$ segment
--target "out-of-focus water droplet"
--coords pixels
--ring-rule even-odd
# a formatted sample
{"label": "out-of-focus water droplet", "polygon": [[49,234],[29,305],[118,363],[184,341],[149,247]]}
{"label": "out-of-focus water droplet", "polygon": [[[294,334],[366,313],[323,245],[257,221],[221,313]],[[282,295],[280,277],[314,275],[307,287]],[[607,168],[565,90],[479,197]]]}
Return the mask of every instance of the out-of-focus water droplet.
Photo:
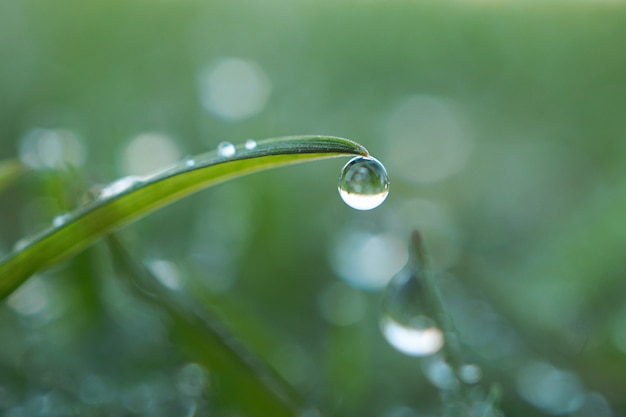
{"label": "out-of-focus water droplet", "polygon": [[207,386],[207,375],[205,369],[199,365],[194,363],[189,363],[181,368],[178,374],[176,383],[177,387],[182,394],[189,396],[200,396]]}
{"label": "out-of-focus water droplet", "polygon": [[248,139],[245,143],[245,149],[248,150],[252,150],[256,148],[257,144],[257,142],[253,139]]}
{"label": "out-of-focus water droplet", "polygon": [[551,414],[570,414],[575,412],[582,407],[585,399],[585,393],[578,377],[571,372],[558,369],[550,364],[542,362],[534,362],[521,369],[517,377],[517,386],[519,394],[527,401],[537,407]]}
{"label": "out-of-focus water droplet", "polygon": [[194,158],[190,156],[185,159],[185,165],[188,167],[192,167],[196,165],[196,162]]}
{"label": "out-of-focus water droplet", "polygon": [[423,372],[427,379],[436,387],[443,390],[451,390],[457,388],[459,384],[459,382],[451,366],[439,355],[434,356],[429,358],[422,363]]}
{"label": "out-of-focus water droplet", "polygon": [[51,224],[55,227],[59,227],[66,223],[69,219],[71,217],[69,213],[66,213],[55,216]]}
{"label": "out-of-focus water droplet", "polygon": [[469,384],[473,384],[479,382],[482,376],[482,371],[480,367],[474,364],[466,364],[459,367],[458,374],[462,381]]}
{"label": "out-of-focus water droplet", "polygon": [[48,307],[49,301],[48,291],[43,281],[37,277],[33,277],[21,286],[12,294],[8,297],[7,304],[17,313],[26,316],[32,316],[41,313]]}
{"label": "out-of-focus water droplet", "polygon": [[384,336],[391,345],[402,353],[413,356],[424,356],[431,355],[439,351],[444,343],[444,334],[433,319],[436,314],[433,297],[437,296],[432,293],[425,270],[426,264],[426,257],[419,234],[415,232],[413,236],[410,251],[410,258],[407,264],[389,283],[383,296],[383,300],[381,320],[381,329]]}
{"label": "out-of-focus water droplet", "polygon": [[178,268],[171,262],[160,259],[156,259],[148,262],[148,267],[150,270],[162,285],[172,290],[179,290],[182,286],[182,280]]}
{"label": "out-of-focus water droplet", "polygon": [[126,191],[135,186],[143,182],[143,177],[137,176],[127,176],[119,179],[101,189],[99,194],[99,198],[105,199],[114,197],[119,194]]}
{"label": "out-of-focus water droplet", "polygon": [[351,207],[358,210],[370,210],[379,206],[386,198],[389,192],[389,179],[385,168],[377,159],[370,157],[363,157],[359,156],[350,160],[342,169],[338,187],[340,195],[344,202]]}
{"label": "out-of-focus water droplet", "polygon": [[218,155],[224,157],[230,157],[234,155],[235,155],[236,151],[235,147],[232,143],[224,141],[218,144],[217,151]]}

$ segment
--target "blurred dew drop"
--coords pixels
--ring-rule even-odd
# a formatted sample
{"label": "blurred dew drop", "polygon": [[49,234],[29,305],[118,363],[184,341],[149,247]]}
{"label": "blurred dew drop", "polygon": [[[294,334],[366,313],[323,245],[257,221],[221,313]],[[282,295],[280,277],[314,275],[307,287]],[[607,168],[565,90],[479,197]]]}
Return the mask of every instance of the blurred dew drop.
{"label": "blurred dew drop", "polygon": [[147,264],[149,269],[162,285],[171,290],[179,290],[182,286],[182,281],[179,270],[174,263],[160,259],[156,259],[148,262]]}
{"label": "blurred dew drop", "polygon": [[65,213],[58,215],[53,218],[52,223],[53,227],[59,227],[65,224],[71,217],[72,216],[68,213]]}
{"label": "blurred dew drop", "polygon": [[119,179],[109,184],[101,189],[98,195],[99,198],[104,199],[112,198],[144,182],[143,177],[137,176],[127,176]]}
{"label": "blurred dew drop", "polygon": [[52,129],[34,128],[27,133],[20,141],[19,146],[19,156],[21,161],[26,165],[34,169],[51,168],[60,168],[67,164],[76,167],[84,165],[86,158],[86,150],[84,145],[75,132],[65,129]]}
{"label": "blurred dew drop", "polygon": [[10,295],[7,302],[10,308],[20,315],[29,316],[35,315],[44,311],[48,306],[48,293],[44,282],[38,277],[32,277],[18,288],[15,292]]}
{"label": "blurred dew drop", "polygon": [[318,301],[318,307],[321,316],[329,322],[338,326],[347,326],[355,323],[362,319],[365,313],[366,307],[366,301],[364,296],[357,290],[341,282],[334,282],[329,285],[321,294]]}
{"label": "blurred dew drop", "polygon": [[458,373],[459,376],[462,381],[469,384],[474,384],[480,381],[482,375],[482,371],[480,367],[474,364],[464,364],[459,368]]}
{"label": "blurred dew drop", "polygon": [[404,99],[396,105],[387,121],[386,132],[388,151],[386,156],[399,174],[406,180],[421,183],[430,183],[442,180],[460,171],[467,163],[472,145],[464,121],[459,112],[458,106],[441,97],[422,95],[415,95]]}
{"label": "blurred dew drop", "polygon": [[341,197],[347,205],[357,210],[370,210],[375,208],[382,204],[387,197],[389,192],[389,179],[385,168],[379,161],[374,158],[368,157],[355,157],[348,162],[342,169],[339,181],[338,188]]}
{"label": "blurred dew drop", "polygon": [[585,398],[585,394],[577,376],[570,372],[557,369],[553,366],[547,363],[541,362],[534,362],[521,369],[516,378],[518,393],[527,401],[537,407],[551,414],[559,415],[572,413],[576,411],[583,405]]}
{"label": "blurred dew drop", "polygon": [[186,158],[185,159],[185,166],[190,167],[192,167],[196,165],[196,162],[194,158],[190,156]]}
{"label": "blurred dew drop", "polygon": [[385,287],[393,275],[399,271],[408,259],[406,245],[402,239],[390,234],[375,234],[361,231],[357,229],[351,229],[339,234],[334,243],[330,257],[331,265],[338,276],[350,285],[357,288],[367,290],[379,290]]}
{"label": "blurred dew drop", "polygon": [[247,139],[245,143],[245,149],[248,150],[252,150],[256,148],[257,144],[257,142],[253,139]]}
{"label": "blurred dew drop", "polygon": [[172,139],[168,136],[162,133],[152,132],[146,132],[138,135],[132,139],[124,149],[122,153],[122,170],[124,175],[146,175],[163,169],[177,162],[180,158],[180,151]]}
{"label": "blurred dew drop", "polygon": [[195,363],[189,363],[181,368],[178,372],[176,378],[176,385],[179,391],[184,395],[192,397],[200,396],[208,385],[207,374],[203,367]]}
{"label": "blurred dew drop", "polygon": [[225,142],[220,142],[217,147],[217,154],[222,157],[230,157],[234,156],[236,152],[236,148],[235,147],[232,143],[224,141]]}
{"label": "blurred dew drop", "polygon": [[431,384],[440,389],[445,390],[450,390],[458,388],[459,383],[451,366],[438,355],[427,359],[422,364],[424,374]]}
{"label": "blurred dew drop", "polygon": [[216,116],[227,121],[238,121],[253,116],[263,110],[268,100],[271,90],[270,82],[262,69],[254,62],[239,58],[222,58],[222,59],[202,71],[199,77],[200,85],[200,100],[205,109]]}

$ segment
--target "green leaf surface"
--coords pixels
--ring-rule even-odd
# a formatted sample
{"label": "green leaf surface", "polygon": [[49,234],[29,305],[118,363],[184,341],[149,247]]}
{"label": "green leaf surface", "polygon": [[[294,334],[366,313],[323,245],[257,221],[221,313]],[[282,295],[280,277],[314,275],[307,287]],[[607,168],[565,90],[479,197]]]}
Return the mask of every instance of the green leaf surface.
{"label": "green leaf surface", "polygon": [[323,136],[292,136],[259,141],[254,149],[249,150],[242,146],[237,147],[235,155],[227,157],[211,152],[200,155],[154,175],[140,179],[136,182],[127,182],[130,186],[121,188],[122,182],[113,183],[121,187],[107,187],[92,201],[72,212],[62,216],[49,228],[20,242],[16,250],[0,261],[0,300],[7,296],[32,274],[59,261],[75,255],[106,234],[157,209],[207,187],[235,178],[259,171],[306,161],[342,156],[359,155],[369,155],[364,147],[347,139]]}

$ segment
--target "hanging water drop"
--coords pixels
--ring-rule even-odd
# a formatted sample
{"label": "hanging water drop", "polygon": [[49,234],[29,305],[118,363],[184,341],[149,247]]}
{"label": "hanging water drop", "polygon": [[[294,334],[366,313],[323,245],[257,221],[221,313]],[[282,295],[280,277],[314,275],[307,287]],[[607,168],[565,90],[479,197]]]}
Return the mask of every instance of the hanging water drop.
{"label": "hanging water drop", "polygon": [[340,195],[344,202],[351,207],[358,210],[370,210],[379,206],[386,198],[389,192],[389,179],[385,168],[377,159],[370,157],[363,157],[359,156],[350,160],[342,169],[338,187]]}
{"label": "hanging water drop", "polygon": [[253,139],[248,139],[245,143],[245,149],[248,150],[252,150],[256,148],[257,144],[257,142]]}
{"label": "hanging water drop", "polygon": [[139,176],[127,176],[117,180],[101,189],[99,195],[100,198],[105,199],[113,197],[119,194],[128,190],[136,185],[143,183],[143,178]]}
{"label": "hanging water drop", "polygon": [[236,152],[235,146],[231,143],[225,141],[218,144],[217,151],[218,155],[224,157],[232,157]]}
{"label": "hanging water drop", "polygon": [[424,356],[431,355],[439,351],[444,343],[444,334],[433,318],[437,315],[434,298],[436,294],[432,293],[425,270],[426,258],[419,235],[416,231],[413,236],[409,262],[389,283],[383,296],[382,314],[380,323],[382,333],[390,344],[402,353],[412,356]]}

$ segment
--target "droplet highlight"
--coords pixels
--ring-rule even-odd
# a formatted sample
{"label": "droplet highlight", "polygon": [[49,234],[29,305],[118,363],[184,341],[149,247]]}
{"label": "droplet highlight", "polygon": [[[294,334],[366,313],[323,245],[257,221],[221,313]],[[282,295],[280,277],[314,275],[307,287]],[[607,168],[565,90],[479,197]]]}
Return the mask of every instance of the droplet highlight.
{"label": "droplet highlight", "polygon": [[103,199],[111,198],[122,193],[143,182],[143,178],[139,176],[127,176],[122,178],[121,178],[106,186],[100,190],[99,197]]}
{"label": "droplet highlight", "polygon": [[235,155],[236,151],[235,147],[232,143],[224,141],[218,144],[217,151],[218,155],[224,157],[231,157]]}
{"label": "droplet highlight", "polygon": [[53,227],[60,227],[67,222],[70,217],[70,213],[63,213],[65,214],[61,214],[54,217],[52,223]]}
{"label": "droplet highlight", "polygon": [[245,143],[245,149],[248,150],[252,150],[256,148],[257,146],[257,142],[253,139],[248,139]]}
{"label": "droplet highlight", "polygon": [[405,267],[392,278],[384,292],[380,324],[382,333],[390,344],[399,351],[410,356],[428,356],[437,352],[444,346],[444,334],[435,321],[436,311],[434,295],[431,291],[424,269],[426,259],[419,235],[414,233],[409,261]]}
{"label": "droplet highlight", "polygon": [[389,179],[385,168],[377,159],[370,157],[363,157],[359,156],[352,159],[344,166],[341,172],[338,188],[341,197],[346,204],[351,207],[358,210],[370,210],[379,206],[387,198],[389,191]]}
{"label": "droplet highlight", "polygon": [[190,156],[186,158],[184,162],[185,162],[185,166],[190,167],[192,167],[196,165],[196,162],[193,157]]}

